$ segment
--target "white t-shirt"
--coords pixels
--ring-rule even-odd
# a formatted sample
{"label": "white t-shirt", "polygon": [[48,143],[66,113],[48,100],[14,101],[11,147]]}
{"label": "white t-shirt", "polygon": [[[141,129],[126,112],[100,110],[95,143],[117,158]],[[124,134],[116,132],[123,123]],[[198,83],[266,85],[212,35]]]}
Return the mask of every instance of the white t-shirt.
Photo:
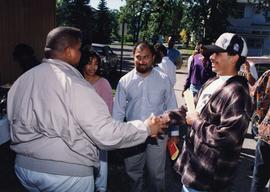
{"label": "white t-shirt", "polygon": [[214,92],[221,88],[224,83],[232,76],[220,76],[220,77],[207,86],[203,91],[198,100],[198,102],[196,106],[196,111],[199,113],[201,113],[201,111],[206,104],[209,100]]}
{"label": "white t-shirt", "polygon": [[158,64],[158,68],[167,75],[169,79],[172,86],[173,88],[176,82],[176,67],[174,63],[168,58],[170,57],[164,56],[162,59],[161,63]]}

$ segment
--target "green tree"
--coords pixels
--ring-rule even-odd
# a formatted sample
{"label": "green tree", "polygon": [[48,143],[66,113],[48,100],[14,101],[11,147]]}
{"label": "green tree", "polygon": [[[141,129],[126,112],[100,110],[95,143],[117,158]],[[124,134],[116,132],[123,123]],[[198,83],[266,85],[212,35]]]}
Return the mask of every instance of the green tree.
{"label": "green tree", "polygon": [[229,24],[227,20],[228,18],[233,12],[235,6],[232,6],[237,3],[236,0],[185,0],[184,3],[185,7],[183,21],[182,19],[183,26],[188,32],[193,34],[196,40],[203,39],[210,42],[214,40],[222,33],[226,31],[226,28]]}
{"label": "green tree", "polygon": [[120,41],[121,38],[119,34],[119,11],[117,10],[112,10],[110,14],[112,16],[110,16],[112,24],[111,39],[111,40],[116,41],[114,40]]}
{"label": "green tree", "polygon": [[152,1],[152,11],[150,20],[148,26],[149,24],[149,30],[150,34],[156,35],[160,35],[161,34],[166,36],[171,35],[177,36],[179,39],[179,33],[181,30],[181,23],[183,12],[183,4],[182,0],[176,0],[172,1],[164,0],[156,0]]}
{"label": "green tree", "polygon": [[126,0],[126,6],[120,9],[121,17],[121,21],[128,23],[128,27],[129,31],[133,36],[134,42],[138,41],[139,38],[144,39],[150,39],[154,36],[162,34],[163,35],[175,34],[179,34],[181,22],[182,14],[183,7],[182,0]]}
{"label": "green tree", "polygon": [[93,35],[96,30],[96,20],[94,17],[94,13],[89,5],[90,0],[58,0],[56,6],[56,13],[57,25],[62,25],[71,26],[75,27],[80,28],[83,34],[83,43],[91,43]]}
{"label": "green tree", "polygon": [[97,17],[97,32],[95,36],[96,42],[101,43],[110,43],[111,41],[112,23],[111,16],[112,16],[107,6],[106,7],[107,3],[106,0],[100,0],[100,2],[98,6]]}
{"label": "green tree", "polygon": [[127,23],[128,25],[129,32],[133,35],[133,42],[139,41],[138,40],[140,30],[142,27],[142,19],[144,15],[146,17],[148,9],[145,8],[148,3],[149,3],[148,0],[127,0],[126,3],[126,5],[120,9],[121,14],[121,18],[120,21],[123,22]]}

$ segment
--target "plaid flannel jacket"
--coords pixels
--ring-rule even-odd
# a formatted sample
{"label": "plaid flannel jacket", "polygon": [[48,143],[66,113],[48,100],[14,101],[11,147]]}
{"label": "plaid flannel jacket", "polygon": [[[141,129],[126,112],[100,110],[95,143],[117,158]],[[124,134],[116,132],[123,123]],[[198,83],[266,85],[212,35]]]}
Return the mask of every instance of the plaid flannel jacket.
{"label": "plaid flannel jacket", "polygon": [[[183,150],[179,159],[180,163],[177,172],[182,175],[182,183],[187,186],[200,190],[212,191],[214,192],[223,191],[230,186],[233,174],[237,165],[246,130],[247,130],[251,114],[252,105],[247,82],[245,78],[240,76],[234,76],[227,80],[224,86],[213,94],[208,102],[201,112],[200,118],[193,122],[189,136],[188,136],[184,145]],[[205,83],[205,84],[198,94],[198,99],[203,89],[217,78],[213,78]]]}

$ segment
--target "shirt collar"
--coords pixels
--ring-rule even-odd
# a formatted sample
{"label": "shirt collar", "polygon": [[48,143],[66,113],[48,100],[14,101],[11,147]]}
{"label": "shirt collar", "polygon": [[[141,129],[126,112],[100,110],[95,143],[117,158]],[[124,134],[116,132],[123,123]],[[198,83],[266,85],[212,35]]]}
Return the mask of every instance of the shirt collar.
{"label": "shirt collar", "polygon": [[44,58],[42,61],[42,62],[51,63],[49,64],[59,65],[63,67],[68,68],[68,69],[73,71],[77,77],[78,75],[79,77],[84,78],[82,75],[76,68],[69,64],[61,60],[57,59],[48,59]]}
{"label": "shirt collar", "polygon": [[226,81],[230,78],[234,76],[230,76],[226,75],[224,76],[219,76],[219,78],[220,80],[225,82]]}

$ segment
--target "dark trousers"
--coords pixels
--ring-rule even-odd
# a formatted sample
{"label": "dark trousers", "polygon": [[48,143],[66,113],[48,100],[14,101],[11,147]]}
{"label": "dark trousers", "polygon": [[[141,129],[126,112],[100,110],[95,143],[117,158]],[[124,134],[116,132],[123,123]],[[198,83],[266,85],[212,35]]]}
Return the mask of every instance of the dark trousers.
{"label": "dark trousers", "polygon": [[[259,140],[257,143],[255,155],[255,163],[253,173],[253,178],[250,192],[260,192],[264,191],[266,185],[270,177],[270,145],[267,143],[263,141]],[[268,192],[270,192],[270,186],[268,189]]]}

